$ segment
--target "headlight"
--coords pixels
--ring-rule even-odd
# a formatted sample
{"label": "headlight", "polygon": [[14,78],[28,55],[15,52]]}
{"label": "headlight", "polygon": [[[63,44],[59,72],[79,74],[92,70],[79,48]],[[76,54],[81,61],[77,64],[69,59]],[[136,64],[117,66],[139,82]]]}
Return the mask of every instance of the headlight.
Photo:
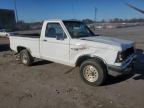
{"label": "headlight", "polygon": [[116,58],[116,63],[118,63],[122,62],[132,55],[134,54],[134,47],[130,47],[132,48],[129,48],[123,51],[118,52],[117,59]]}
{"label": "headlight", "polygon": [[117,59],[116,58],[116,63],[120,63],[121,62],[124,60],[123,57],[122,52],[118,52]]}

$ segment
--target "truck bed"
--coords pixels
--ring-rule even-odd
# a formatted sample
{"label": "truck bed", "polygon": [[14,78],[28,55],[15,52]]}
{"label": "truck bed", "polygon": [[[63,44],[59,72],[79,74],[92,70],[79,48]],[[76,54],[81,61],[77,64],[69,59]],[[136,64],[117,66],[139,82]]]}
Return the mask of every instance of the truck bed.
{"label": "truck bed", "polygon": [[40,38],[40,30],[32,30],[34,31],[30,30],[32,31],[19,31],[12,33],[11,32],[11,36],[19,37],[23,37],[34,38]]}
{"label": "truck bed", "polygon": [[40,38],[38,36],[34,35],[11,35],[10,37],[9,35],[10,41],[10,48],[16,52],[18,52],[17,48],[19,47],[23,47],[28,49],[31,53],[32,56],[34,57],[38,57],[38,59],[40,55],[39,54],[39,49],[40,45],[39,47],[40,41],[39,42]]}
{"label": "truck bed", "polygon": [[40,35],[34,34],[29,34],[31,35],[25,34],[14,34],[10,36],[20,37],[33,38],[40,38]]}

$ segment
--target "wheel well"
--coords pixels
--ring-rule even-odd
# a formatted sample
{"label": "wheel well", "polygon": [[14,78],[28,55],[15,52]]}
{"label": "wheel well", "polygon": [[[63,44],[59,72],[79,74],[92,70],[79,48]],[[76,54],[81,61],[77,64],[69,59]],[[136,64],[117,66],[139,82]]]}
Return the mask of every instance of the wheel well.
{"label": "wheel well", "polygon": [[76,63],[76,66],[80,66],[83,62],[89,59],[93,59],[97,61],[102,64],[105,68],[104,68],[107,73],[108,73],[108,68],[106,63],[102,58],[96,57],[91,57],[88,55],[80,57],[79,57]]}
{"label": "wheel well", "polygon": [[102,59],[98,57],[91,57],[88,55],[83,56],[79,57],[76,63],[76,66],[80,66],[83,62],[89,59],[93,59],[98,61],[104,64],[105,65],[106,65],[105,61]]}
{"label": "wheel well", "polygon": [[23,50],[27,48],[19,46],[17,48],[18,53]]}

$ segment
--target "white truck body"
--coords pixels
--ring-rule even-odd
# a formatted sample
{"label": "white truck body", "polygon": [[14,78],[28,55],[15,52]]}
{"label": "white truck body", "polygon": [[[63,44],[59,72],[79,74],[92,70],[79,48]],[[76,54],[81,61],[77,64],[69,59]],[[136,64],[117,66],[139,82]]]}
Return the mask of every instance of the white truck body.
{"label": "white truck body", "polygon": [[[121,62],[116,62],[117,57],[119,52],[123,52],[127,50],[127,49],[134,48],[134,42],[126,40],[118,39],[110,37],[98,36],[87,37],[77,38],[72,38],[68,30],[64,24],[62,20],[50,20],[48,21],[44,21],[43,26],[41,32],[40,38],[35,38],[16,36],[10,36],[10,45],[11,49],[15,51],[15,52],[19,52],[18,48],[20,47],[25,48],[29,51],[32,56],[38,58],[47,60],[66,65],[73,66],[73,67],[77,66],[77,62],[81,57],[88,56],[92,58],[98,58],[103,61],[105,65],[106,65],[108,70],[112,67],[122,70],[126,69],[132,62],[135,56],[134,57],[134,53],[130,54],[126,59]],[[49,23],[59,23],[63,30],[66,35],[66,38],[62,40],[60,38],[60,40],[56,38],[49,38],[45,36],[46,32],[46,28]]]}

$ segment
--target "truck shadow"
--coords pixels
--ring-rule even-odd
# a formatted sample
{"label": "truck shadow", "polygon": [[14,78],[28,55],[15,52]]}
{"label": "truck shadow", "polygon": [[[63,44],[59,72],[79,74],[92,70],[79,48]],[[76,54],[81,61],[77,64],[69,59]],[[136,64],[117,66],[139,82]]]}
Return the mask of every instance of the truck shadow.
{"label": "truck shadow", "polygon": [[114,77],[112,76],[108,76],[108,77],[105,84],[104,85],[104,86],[111,85],[115,84],[120,83],[127,80],[131,78],[135,75],[135,72],[133,70],[130,74],[123,76]]}
{"label": "truck shadow", "polygon": [[9,44],[0,44],[0,52],[9,51],[10,49],[10,48]]}
{"label": "truck shadow", "polygon": [[108,77],[105,85],[110,85],[118,83],[120,83],[127,80],[131,78],[135,80],[144,80],[144,51],[140,49],[137,49],[136,52],[137,57],[134,64],[134,68],[131,73],[131,74],[124,76],[114,77],[110,76]]}
{"label": "truck shadow", "polygon": [[31,65],[34,66],[36,66],[45,65],[53,63],[53,62],[48,61],[44,60],[39,60],[35,62]]}
{"label": "truck shadow", "polygon": [[136,51],[137,55],[137,58],[135,62],[135,65],[134,69],[136,70],[134,70],[136,75],[134,75],[136,76],[132,78],[135,80],[144,80],[144,51],[140,49],[137,49],[137,53]]}

